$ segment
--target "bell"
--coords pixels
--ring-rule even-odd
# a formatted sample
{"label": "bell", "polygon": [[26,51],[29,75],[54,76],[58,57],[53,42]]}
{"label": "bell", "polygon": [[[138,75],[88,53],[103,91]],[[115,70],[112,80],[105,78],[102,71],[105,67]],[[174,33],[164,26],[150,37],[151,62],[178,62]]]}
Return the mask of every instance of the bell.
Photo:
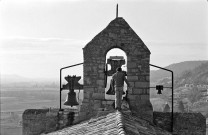
{"label": "bell", "polygon": [[71,107],[76,105],[80,105],[79,104],[77,101],[76,97],[76,93],[74,91],[70,91],[68,94],[67,98],[64,104],[64,105],[71,106]]}
{"label": "bell", "polygon": [[157,94],[162,94],[163,86],[164,85],[156,85],[156,90],[158,90]]}
{"label": "bell", "polygon": [[160,90],[158,90],[157,94],[162,94],[162,91]]}

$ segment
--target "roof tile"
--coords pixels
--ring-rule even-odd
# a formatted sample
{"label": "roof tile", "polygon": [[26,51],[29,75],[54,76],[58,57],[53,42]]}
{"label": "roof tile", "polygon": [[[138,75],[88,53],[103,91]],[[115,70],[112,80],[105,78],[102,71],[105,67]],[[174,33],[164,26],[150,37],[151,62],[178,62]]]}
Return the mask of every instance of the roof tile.
{"label": "roof tile", "polygon": [[117,111],[113,111],[115,112],[110,112],[110,113],[103,116],[92,118],[90,120],[80,124],[74,125],[70,127],[65,128],[61,130],[50,133],[48,135],[97,135],[171,135],[170,133],[155,126],[140,117],[132,115],[131,112],[127,112],[123,111],[124,112]]}

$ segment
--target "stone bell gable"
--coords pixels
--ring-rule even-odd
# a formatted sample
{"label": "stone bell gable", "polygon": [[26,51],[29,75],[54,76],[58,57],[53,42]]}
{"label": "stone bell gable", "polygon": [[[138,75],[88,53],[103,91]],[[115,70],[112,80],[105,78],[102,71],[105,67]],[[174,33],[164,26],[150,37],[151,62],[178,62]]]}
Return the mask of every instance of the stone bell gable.
{"label": "stone bell gable", "polygon": [[102,57],[105,56],[108,51],[113,48],[119,48],[123,50],[127,55],[139,55],[143,54],[150,55],[150,51],[149,50],[144,43],[140,38],[133,30],[129,25],[122,17],[118,17],[110,22],[108,26],[98,34],[83,48],[84,54],[84,60],[90,60],[91,57],[98,56]]}
{"label": "stone bell gable", "polygon": [[118,48],[122,50],[126,53],[127,59],[127,78],[132,86],[132,90],[130,90],[128,95],[129,103],[130,108],[133,113],[138,114],[145,115],[143,114],[148,114],[147,118],[149,118],[151,122],[153,109],[149,99],[149,78],[150,70],[149,68],[150,52],[144,43],[123,18],[119,17],[111,21],[107,27],[98,34],[83,48],[84,58],[84,63],[83,67],[84,71],[84,99],[81,108],[81,114],[90,115],[95,114],[99,108],[104,108],[113,103],[111,102],[105,101],[105,88],[104,84],[105,79],[105,75],[104,71],[106,62],[106,55],[108,51],[114,48]]}

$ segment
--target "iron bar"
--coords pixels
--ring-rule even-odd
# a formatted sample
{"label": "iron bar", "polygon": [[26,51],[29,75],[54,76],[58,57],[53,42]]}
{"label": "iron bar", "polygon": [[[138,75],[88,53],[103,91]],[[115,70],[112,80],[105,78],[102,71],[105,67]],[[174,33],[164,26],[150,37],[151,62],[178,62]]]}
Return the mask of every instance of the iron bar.
{"label": "iron bar", "polygon": [[174,97],[174,91],[173,93],[174,89],[174,76],[173,71],[165,68],[154,65],[150,64],[148,65],[161,69],[171,72],[172,82],[172,88],[171,86],[172,90],[172,108],[171,117],[172,121],[171,126],[171,132],[173,132],[173,109],[174,101],[173,103]]}
{"label": "iron bar", "polygon": [[[136,87],[139,88],[157,88],[155,87]],[[171,87],[162,87],[165,88],[173,88]]]}
{"label": "iron bar", "polygon": [[116,18],[118,18],[118,5],[117,3],[116,12]]}
{"label": "iron bar", "polygon": [[84,63],[78,63],[78,64],[67,66],[60,69],[60,107],[59,111],[63,111],[63,109],[61,107],[61,98],[62,84],[62,70],[68,68],[76,66],[83,64]]}

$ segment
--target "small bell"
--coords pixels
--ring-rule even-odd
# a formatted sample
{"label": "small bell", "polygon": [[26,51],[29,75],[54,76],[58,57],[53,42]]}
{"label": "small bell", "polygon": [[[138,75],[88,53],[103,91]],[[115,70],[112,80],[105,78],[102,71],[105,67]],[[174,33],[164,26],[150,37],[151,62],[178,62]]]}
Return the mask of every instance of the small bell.
{"label": "small bell", "polygon": [[157,94],[162,94],[163,86],[164,85],[156,85],[156,90],[158,90]]}
{"label": "small bell", "polygon": [[64,104],[64,105],[71,106],[71,107],[74,106],[79,105],[78,101],[77,103],[76,93],[74,91],[70,91],[68,94],[67,98]]}

